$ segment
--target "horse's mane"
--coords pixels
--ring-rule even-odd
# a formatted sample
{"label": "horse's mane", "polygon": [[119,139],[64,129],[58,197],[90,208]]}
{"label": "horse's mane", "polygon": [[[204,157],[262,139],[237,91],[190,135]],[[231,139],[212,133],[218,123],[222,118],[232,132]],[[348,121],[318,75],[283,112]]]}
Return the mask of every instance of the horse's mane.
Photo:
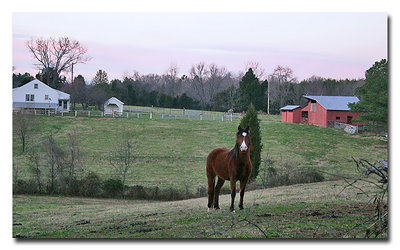
{"label": "horse's mane", "polygon": [[230,159],[236,159],[238,155],[239,149],[239,145],[236,141],[235,147],[230,151],[229,151],[228,155]]}

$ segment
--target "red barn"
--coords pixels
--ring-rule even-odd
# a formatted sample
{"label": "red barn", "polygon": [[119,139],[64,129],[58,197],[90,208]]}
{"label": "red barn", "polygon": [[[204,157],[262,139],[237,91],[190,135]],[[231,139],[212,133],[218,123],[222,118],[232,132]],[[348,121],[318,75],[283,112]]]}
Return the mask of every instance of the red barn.
{"label": "red barn", "polygon": [[301,121],[301,107],[298,105],[288,105],[280,109],[281,111],[281,121],[283,122],[296,123],[300,123]]}
{"label": "red barn", "polygon": [[335,121],[339,122],[343,122],[347,124],[351,124],[360,125],[360,123],[354,123],[352,120],[356,118],[360,114],[350,112],[350,108],[348,106],[349,103],[356,103],[360,100],[356,97],[352,96],[304,96],[308,101],[307,105],[301,109],[302,115],[302,122],[327,127],[329,123]]}

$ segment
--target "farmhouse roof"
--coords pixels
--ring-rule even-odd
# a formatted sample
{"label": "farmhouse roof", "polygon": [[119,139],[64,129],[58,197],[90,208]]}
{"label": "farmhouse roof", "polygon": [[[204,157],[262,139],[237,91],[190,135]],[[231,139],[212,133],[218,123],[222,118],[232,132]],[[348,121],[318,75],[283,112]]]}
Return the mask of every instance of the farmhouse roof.
{"label": "farmhouse roof", "polygon": [[[37,79],[33,79],[33,80],[19,87],[13,88],[13,91],[22,91],[23,89],[32,88],[31,86],[35,85],[36,83],[39,87],[38,89],[39,91],[44,93],[44,92],[48,93],[50,91],[54,91],[57,93],[59,101],[60,100],[68,100],[70,99],[70,95],[69,94],[56,89],[52,88],[46,84],[41,81]],[[53,101],[58,101],[56,100],[55,100]]]}
{"label": "farmhouse roof", "polygon": [[349,103],[356,103],[359,101],[358,97],[352,96],[305,96],[303,97],[310,100],[314,100],[327,110],[338,110],[349,111],[350,109],[348,106]]}
{"label": "farmhouse roof", "polygon": [[298,105],[287,105],[279,109],[284,111],[287,110],[293,110],[301,107]]}

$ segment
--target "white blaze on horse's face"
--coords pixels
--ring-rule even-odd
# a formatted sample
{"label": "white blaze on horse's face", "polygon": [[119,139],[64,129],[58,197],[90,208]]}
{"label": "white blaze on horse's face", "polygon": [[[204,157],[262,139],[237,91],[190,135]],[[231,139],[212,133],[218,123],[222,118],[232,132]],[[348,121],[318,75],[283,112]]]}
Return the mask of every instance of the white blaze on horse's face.
{"label": "white blaze on horse's face", "polygon": [[245,138],[247,135],[247,133],[245,132],[242,133],[243,137],[243,140],[241,146],[240,145],[240,150],[243,152],[247,151],[248,147],[245,142]]}

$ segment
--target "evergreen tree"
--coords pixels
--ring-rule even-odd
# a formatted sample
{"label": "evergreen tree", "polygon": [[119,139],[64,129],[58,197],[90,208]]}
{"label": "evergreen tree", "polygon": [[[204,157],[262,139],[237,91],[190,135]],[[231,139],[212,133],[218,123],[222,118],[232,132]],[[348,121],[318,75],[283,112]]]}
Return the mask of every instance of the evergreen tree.
{"label": "evergreen tree", "polygon": [[365,75],[366,77],[365,84],[357,88],[355,92],[360,101],[354,104],[348,104],[352,112],[362,112],[357,119],[366,122],[371,121],[386,130],[387,130],[388,126],[388,68],[386,59],[382,59],[380,62],[376,62],[371,68],[367,70]]}
{"label": "evergreen tree", "polygon": [[249,126],[250,130],[250,138],[251,142],[250,149],[250,157],[252,164],[252,172],[250,177],[250,181],[254,181],[257,176],[259,171],[259,167],[261,162],[261,152],[262,148],[260,128],[257,112],[254,105],[251,103],[245,115],[242,119],[240,123],[240,127],[245,127]]}
{"label": "evergreen tree", "polygon": [[268,82],[266,81],[260,83],[259,79],[256,77],[251,67],[242,78],[239,84],[239,91],[240,105],[242,110],[249,106],[250,103],[253,103],[257,111],[258,110],[264,110],[267,98],[265,94],[267,90],[268,86]]}

